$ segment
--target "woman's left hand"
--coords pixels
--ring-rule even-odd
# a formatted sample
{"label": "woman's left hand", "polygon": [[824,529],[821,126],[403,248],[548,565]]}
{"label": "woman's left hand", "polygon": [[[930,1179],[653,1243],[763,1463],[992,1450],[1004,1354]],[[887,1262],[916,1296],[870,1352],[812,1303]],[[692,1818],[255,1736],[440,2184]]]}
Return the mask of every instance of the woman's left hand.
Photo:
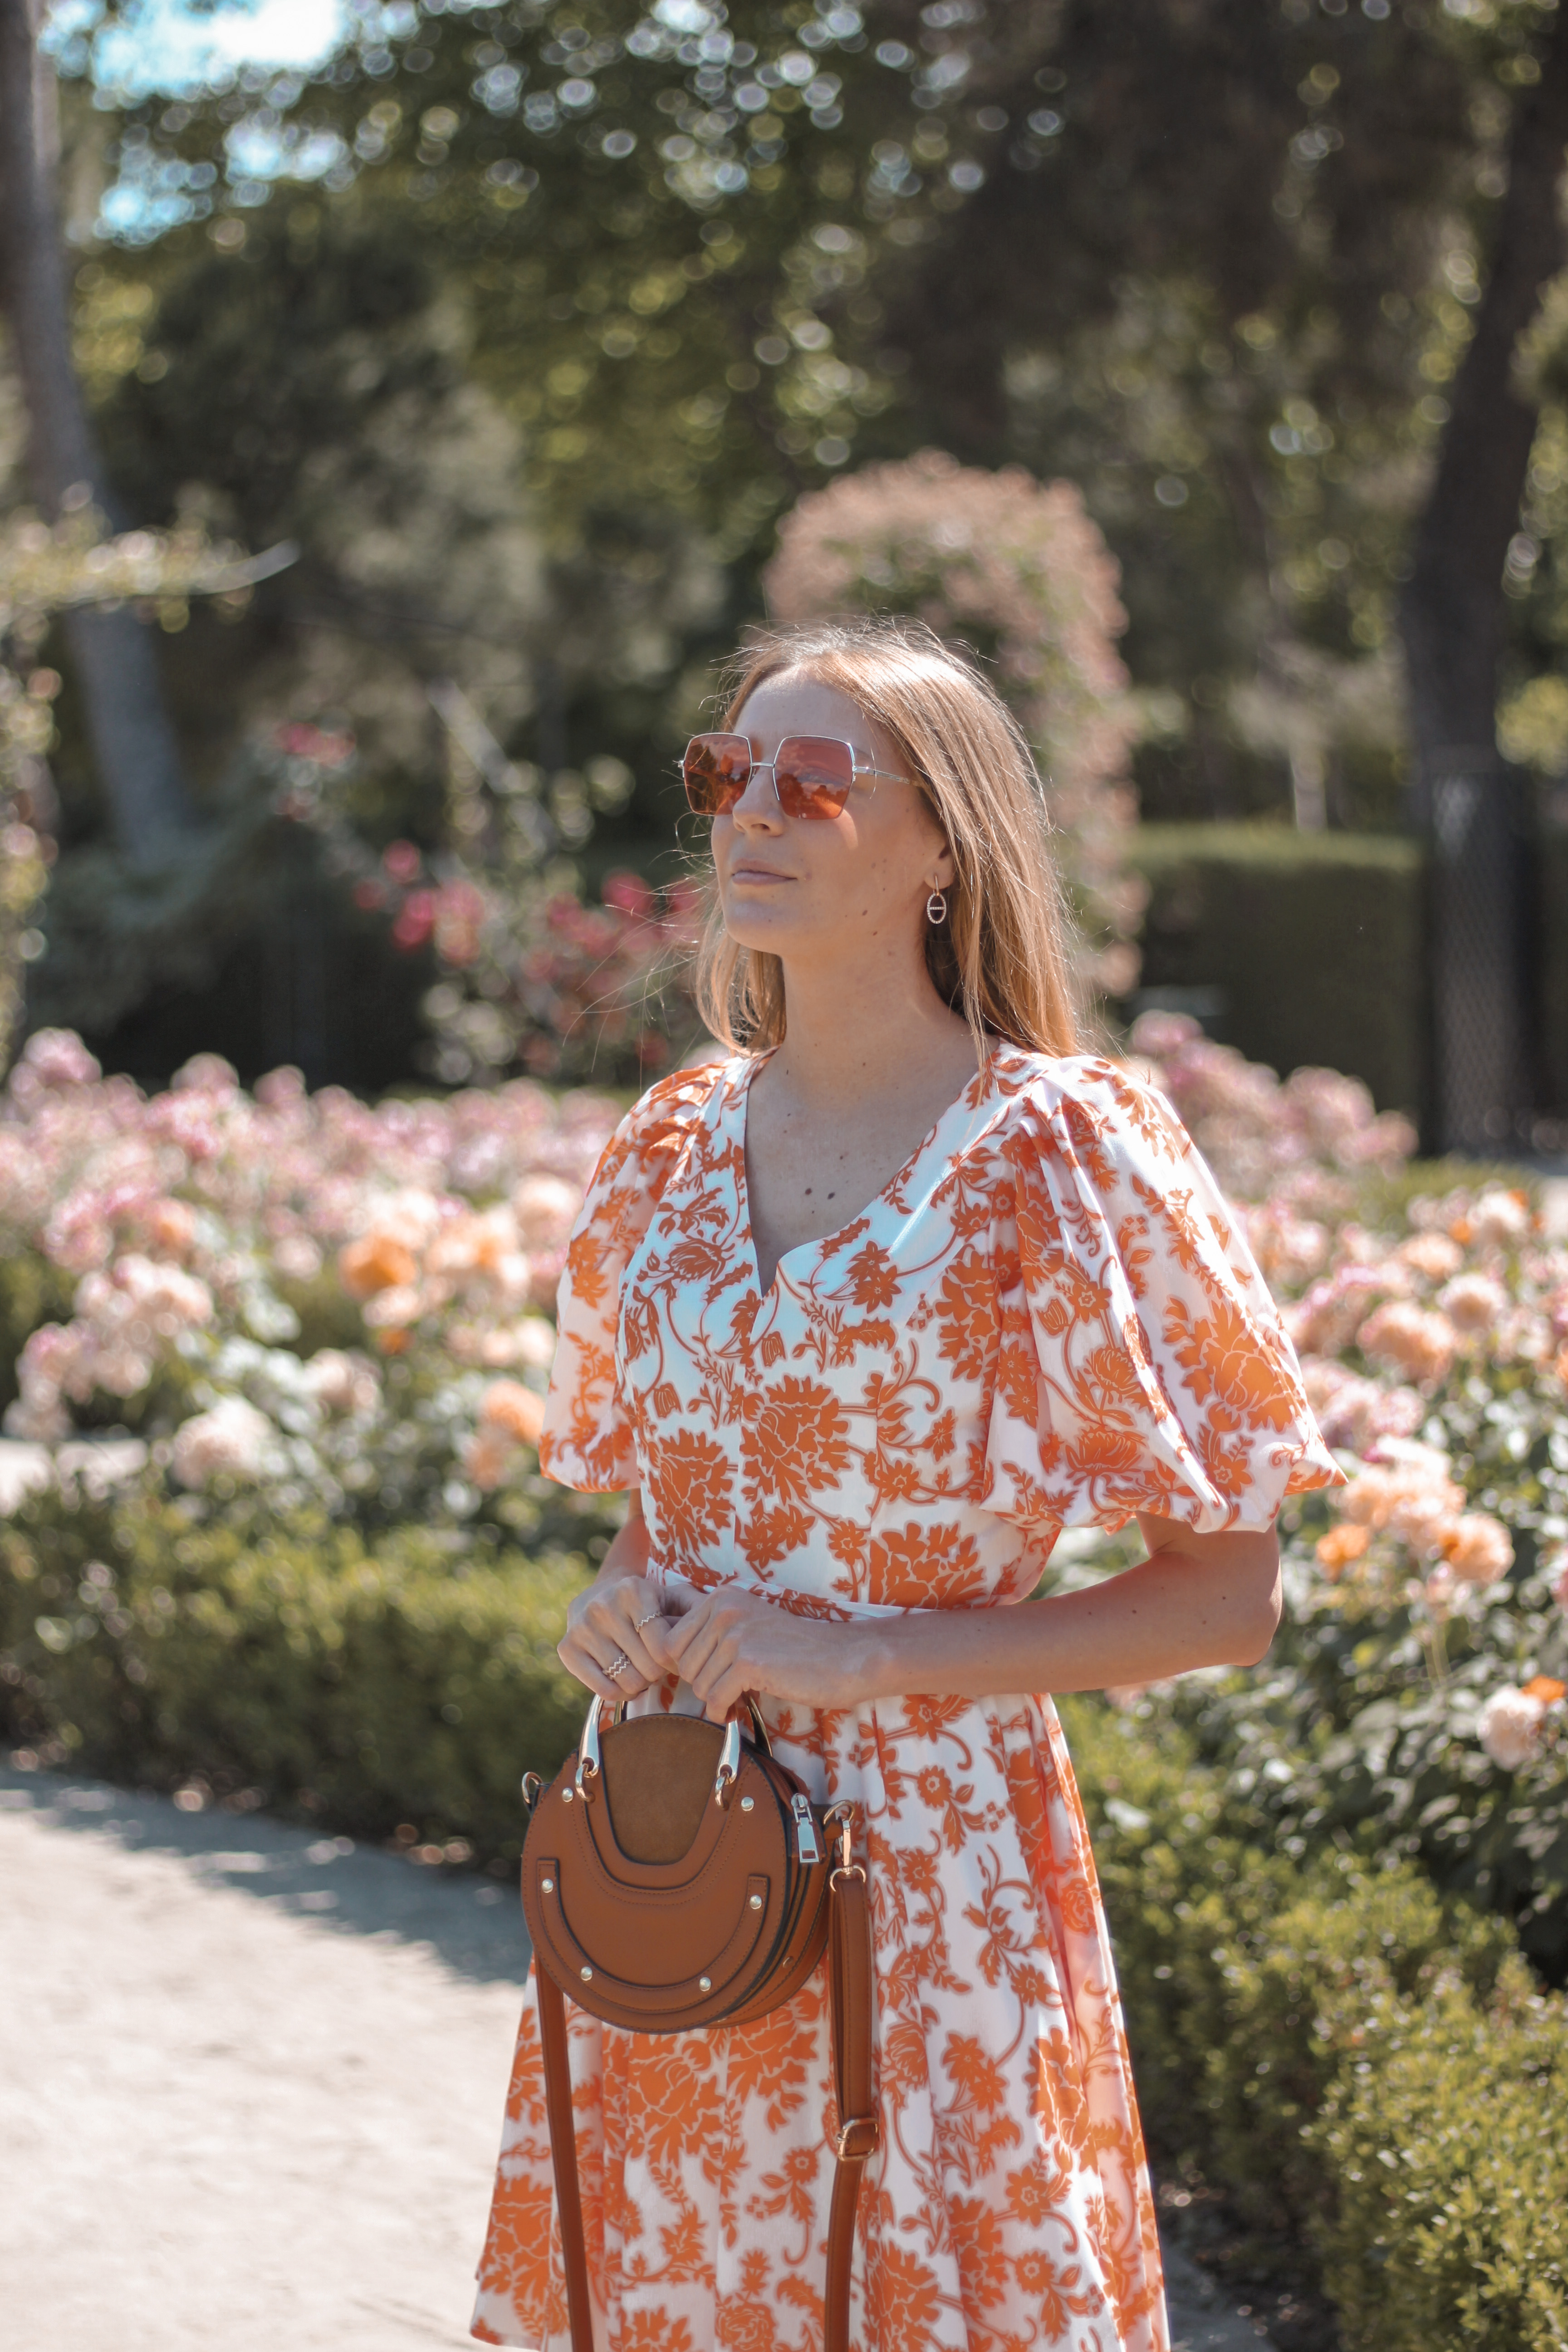
{"label": "woman's left hand", "polygon": [[723,1722],[748,1694],[764,1693],[807,1707],[832,1710],[852,1706],[860,1695],[855,1668],[859,1630],[855,1624],[831,1623],[803,1617],[749,1593],[724,1587],[688,1597],[668,1589],[662,1596],[665,1617],[646,1628],[646,1645],[694,1690],[710,1721]]}

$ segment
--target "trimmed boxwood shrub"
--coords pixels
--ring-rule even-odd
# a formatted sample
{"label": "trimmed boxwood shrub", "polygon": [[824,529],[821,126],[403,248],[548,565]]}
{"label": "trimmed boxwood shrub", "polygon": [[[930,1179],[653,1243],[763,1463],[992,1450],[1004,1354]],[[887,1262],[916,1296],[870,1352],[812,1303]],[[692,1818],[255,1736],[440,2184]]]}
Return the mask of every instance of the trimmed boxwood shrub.
{"label": "trimmed boxwood shrub", "polygon": [[[1363,1078],[1380,1108],[1420,1113],[1426,1088],[1425,885],[1422,846],[1412,838],[1338,833],[1300,834],[1282,824],[1244,823],[1144,825],[1131,836],[1129,859],[1151,885],[1143,931],[1142,982],[1145,990],[1218,991],[1221,1008],[1205,1023],[1216,1038],[1284,1075],[1298,1066],[1326,1066]],[[1530,868],[1539,1092],[1544,1108],[1568,1109],[1568,838],[1560,794],[1537,811]]]}
{"label": "trimmed boxwood shrub", "polygon": [[116,1502],[37,1496],[0,1531],[0,1718],[13,1738],[109,1778],[165,1788],[199,1775],[220,1795],[237,1792],[367,1838],[385,1838],[405,1822],[433,1842],[461,1836],[483,1860],[508,1865],[521,1850],[520,1773],[555,1769],[581,1725],[584,1695],[554,1656],[568,1602],[590,1568],[582,1555],[536,1561],[516,1551],[461,1550],[439,1530],[408,1527],[374,1537],[301,1513],[280,1522],[194,1524],[180,1507],[140,1494]]}
{"label": "trimmed boxwood shrub", "polygon": [[1130,857],[1152,889],[1143,934],[1144,988],[1217,989],[1224,1005],[1209,1025],[1216,1037],[1284,1074],[1300,1066],[1328,1066],[1363,1079],[1380,1108],[1416,1111],[1424,1093],[1423,870],[1420,847],[1411,839],[1337,833],[1304,835],[1277,824],[1145,825],[1131,837]]}
{"label": "trimmed boxwood shrub", "polygon": [[1336,2186],[1334,2213],[1319,2235],[1348,2352],[1429,2352],[1429,2347],[1464,2346],[1479,2352],[1561,2352],[1568,2343],[1568,2141],[1562,2126],[1568,2097],[1568,2011],[1560,2000],[1542,1997],[1520,1960],[1507,1962],[1495,1999],[1484,2014],[1452,1983],[1424,2005],[1389,2019],[1377,2055],[1340,2072],[1311,2137]]}
{"label": "trimmed boxwood shrub", "polygon": [[[1194,2185],[1224,2202],[1224,2264],[1237,2282],[1264,2282],[1298,2302],[1296,2327],[1273,2329],[1280,2344],[1328,2343],[1323,2300],[1336,2310],[1344,2352],[1426,2352],[1432,2345],[1562,2350],[1564,2153],[1552,2125],[1568,2070],[1568,2003],[1536,1990],[1507,1923],[1439,1896],[1426,1875],[1401,1860],[1380,1866],[1328,1845],[1300,1860],[1226,1817],[1222,1787],[1166,1718],[1156,1730],[1090,1701],[1062,1706],[1100,1866],[1144,2126],[1157,2176]],[[1495,2113],[1500,2120],[1482,2193],[1461,2188]],[[1421,2298],[1403,2284],[1431,2260],[1435,2266]],[[1441,2262],[1423,2250],[1441,2238]]]}

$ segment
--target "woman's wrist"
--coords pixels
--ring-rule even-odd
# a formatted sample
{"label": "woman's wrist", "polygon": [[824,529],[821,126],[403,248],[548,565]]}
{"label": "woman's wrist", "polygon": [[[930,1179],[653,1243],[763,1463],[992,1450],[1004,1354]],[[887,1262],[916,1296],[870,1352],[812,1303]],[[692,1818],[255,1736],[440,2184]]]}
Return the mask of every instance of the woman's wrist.
{"label": "woman's wrist", "polygon": [[901,1694],[900,1668],[907,1664],[907,1643],[900,1643],[899,1636],[908,1631],[902,1621],[861,1621],[849,1626],[848,1655],[839,1653],[847,1704],[867,1704]]}

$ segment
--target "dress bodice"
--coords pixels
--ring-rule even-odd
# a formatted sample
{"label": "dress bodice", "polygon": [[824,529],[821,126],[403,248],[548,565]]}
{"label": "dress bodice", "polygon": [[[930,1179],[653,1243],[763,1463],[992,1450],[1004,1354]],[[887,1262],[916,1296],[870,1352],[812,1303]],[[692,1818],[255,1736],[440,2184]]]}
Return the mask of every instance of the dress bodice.
{"label": "dress bodice", "polygon": [[1164,1100],[1103,1059],[1053,1060],[998,1050],[876,1198],[836,1233],[784,1252],[768,1292],[761,1291],[747,1206],[744,1121],[755,1061],[739,1057],[661,1081],[631,1112],[606,1150],[575,1230],[561,1294],[561,1343],[541,1459],[551,1475],[576,1486],[641,1487],[656,1562],[700,1584],[739,1576],[805,1604],[963,1606],[1023,1597],[1063,1525],[1119,1524],[1140,1509],[1208,1528],[1269,1526],[1285,1492],[1335,1479],[1267,1288],[1205,1165]]}

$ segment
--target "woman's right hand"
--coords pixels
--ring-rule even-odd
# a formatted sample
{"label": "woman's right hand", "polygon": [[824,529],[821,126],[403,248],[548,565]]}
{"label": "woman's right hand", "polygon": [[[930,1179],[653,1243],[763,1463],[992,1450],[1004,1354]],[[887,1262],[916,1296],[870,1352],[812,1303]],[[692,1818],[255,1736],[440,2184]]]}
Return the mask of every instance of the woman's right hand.
{"label": "woman's right hand", "polygon": [[626,1523],[616,1536],[593,1584],[575,1597],[569,1606],[567,1630],[557,1651],[568,1672],[607,1703],[636,1697],[664,1678],[668,1671],[647,1646],[643,1632],[662,1616],[658,1589],[645,1574],[650,1549],[638,1494],[632,1493]]}

